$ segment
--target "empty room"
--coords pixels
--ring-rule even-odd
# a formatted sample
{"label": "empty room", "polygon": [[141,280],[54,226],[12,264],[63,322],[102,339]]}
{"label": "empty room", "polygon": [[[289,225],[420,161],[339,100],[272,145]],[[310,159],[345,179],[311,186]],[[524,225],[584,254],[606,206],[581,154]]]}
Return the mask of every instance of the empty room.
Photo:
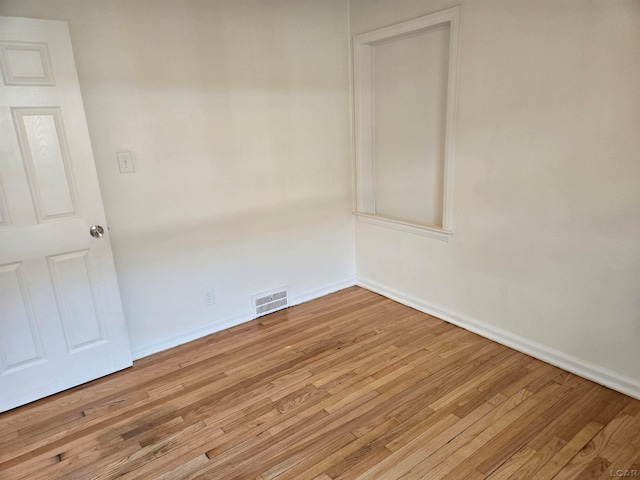
{"label": "empty room", "polygon": [[163,479],[455,480],[640,478],[640,0],[0,0],[0,480]]}

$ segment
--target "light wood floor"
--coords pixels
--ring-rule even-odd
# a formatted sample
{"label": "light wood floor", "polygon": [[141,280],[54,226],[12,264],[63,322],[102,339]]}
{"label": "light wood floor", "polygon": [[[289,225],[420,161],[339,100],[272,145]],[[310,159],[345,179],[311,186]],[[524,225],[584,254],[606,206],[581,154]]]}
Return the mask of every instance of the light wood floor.
{"label": "light wood floor", "polygon": [[640,470],[640,402],[362,289],[354,287],[134,362],[133,368],[0,415],[0,479],[109,478],[174,479],[189,478],[228,479],[418,479],[611,479],[622,470]]}

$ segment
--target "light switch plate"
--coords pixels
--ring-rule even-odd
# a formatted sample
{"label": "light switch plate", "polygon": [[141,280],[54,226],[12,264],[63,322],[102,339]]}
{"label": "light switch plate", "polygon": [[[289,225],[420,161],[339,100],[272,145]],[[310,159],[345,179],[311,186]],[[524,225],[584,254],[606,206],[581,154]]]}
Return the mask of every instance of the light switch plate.
{"label": "light switch plate", "polygon": [[131,152],[126,151],[124,152],[116,152],[117,157],[119,166],[120,173],[132,173],[135,171],[134,168],[133,157]]}

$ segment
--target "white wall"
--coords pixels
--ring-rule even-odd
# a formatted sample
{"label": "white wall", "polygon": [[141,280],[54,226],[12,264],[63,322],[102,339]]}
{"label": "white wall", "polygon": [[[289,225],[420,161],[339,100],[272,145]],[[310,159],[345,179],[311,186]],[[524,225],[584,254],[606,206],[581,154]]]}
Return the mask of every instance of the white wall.
{"label": "white wall", "polygon": [[454,236],[449,243],[362,223],[356,225],[357,276],[363,284],[540,355],[640,396],[640,92],[640,3],[636,0],[351,0],[351,34],[357,34],[461,4],[461,31],[454,190]]}
{"label": "white wall", "polygon": [[[192,0],[0,0],[0,14],[68,20],[70,28],[134,352],[144,352],[248,318],[250,294],[289,283],[293,297],[307,298],[348,283],[354,274],[348,93],[347,4],[340,0],[224,0],[207,2]],[[611,382],[618,388],[640,396],[640,134],[640,1],[630,0],[351,0],[350,29],[356,34],[461,4],[461,47],[454,192],[454,235],[451,244],[359,222],[356,227],[357,267],[359,282],[499,339]],[[129,148],[135,155],[137,174],[118,174],[114,151]],[[202,307],[201,289],[215,287],[217,305]]]}
{"label": "white wall", "polygon": [[[355,271],[351,201],[350,137],[349,115],[347,5],[345,0],[204,1],[191,0],[1,0],[0,14],[68,21],[107,216],[132,347],[136,356],[251,318],[250,295],[287,284],[294,301],[310,298],[352,283]],[[119,174],[114,152],[131,149],[135,158],[136,174]],[[215,288],[216,306],[204,307],[201,293],[205,288]]]}

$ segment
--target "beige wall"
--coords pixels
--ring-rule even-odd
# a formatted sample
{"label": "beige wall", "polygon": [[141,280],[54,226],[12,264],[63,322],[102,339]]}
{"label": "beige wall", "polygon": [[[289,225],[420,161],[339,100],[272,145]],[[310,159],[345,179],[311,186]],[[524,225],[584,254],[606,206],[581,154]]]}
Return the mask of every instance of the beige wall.
{"label": "beige wall", "polygon": [[454,191],[454,237],[449,243],[358,222],[356,229],[357,274],[360,281],[471,326],[533,347],[555,359],[564,359],[625,381],[637,396],[640,391],[640,1],[636,0],[351,0],[351,34],[357,34],[461,4],[461,27]]}
{"label": "beige wall", "polygon": [[[92,143],[113,244],[118,276],[133,349],[137,355],[250,318],[250,295],[288,284],[294,300],[306,299],[353,282],[355,268],[351,208],[350,132],[349,119],[347,4],[342,0],[207,1],[187,0],[1,0],[0,15],[66,20],[69,24]],[[136,174],[119,174],[115,154],[117,150],[132,150],[135,160]],[[202,289],[215,288],[216,306],[203,307]]]}

